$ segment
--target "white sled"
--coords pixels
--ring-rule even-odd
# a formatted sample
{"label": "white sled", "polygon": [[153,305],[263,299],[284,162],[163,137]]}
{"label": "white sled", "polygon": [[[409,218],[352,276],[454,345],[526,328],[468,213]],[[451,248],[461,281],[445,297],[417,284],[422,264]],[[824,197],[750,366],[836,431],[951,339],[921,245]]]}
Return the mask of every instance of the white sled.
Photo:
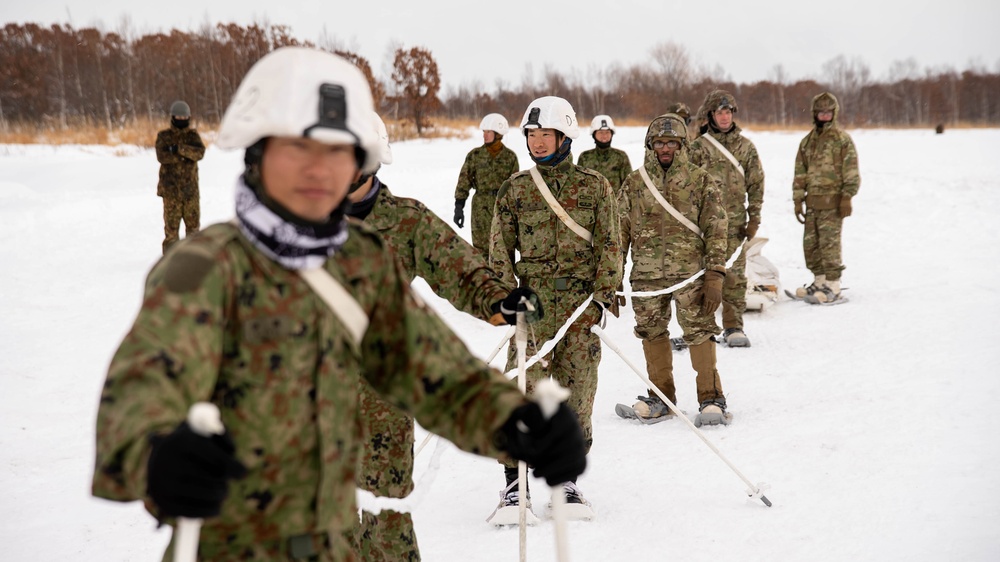
{"label": "white sled", "polygon": [[778,268],[760,253],[768,238],[755,237],[745,243],[744,250],[746,257],[746,270],[747,280],[746,309],[762,311],[767,307],[777,302],[781,286]]}

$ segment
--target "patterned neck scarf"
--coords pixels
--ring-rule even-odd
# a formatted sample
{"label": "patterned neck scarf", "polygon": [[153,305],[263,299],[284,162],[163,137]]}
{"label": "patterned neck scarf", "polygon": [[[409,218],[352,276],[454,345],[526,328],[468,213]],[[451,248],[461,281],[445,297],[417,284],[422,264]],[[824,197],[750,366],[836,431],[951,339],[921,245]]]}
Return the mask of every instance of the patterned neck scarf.
{"label": "patterned neck scarf", "polygon": [[[282,217],[262,201],[255,190],[247,186],[241,175],[237,182],[236,191],[236,214],[241,232],[257,248],[271,259],[288,269],[294,270],[319,268],[341,248],[348,238],[348,232],[342,209],[338,208],[331,215],[330,222],[319,224]],[[291,217],[291,213],[284,211],[285,215]]]}

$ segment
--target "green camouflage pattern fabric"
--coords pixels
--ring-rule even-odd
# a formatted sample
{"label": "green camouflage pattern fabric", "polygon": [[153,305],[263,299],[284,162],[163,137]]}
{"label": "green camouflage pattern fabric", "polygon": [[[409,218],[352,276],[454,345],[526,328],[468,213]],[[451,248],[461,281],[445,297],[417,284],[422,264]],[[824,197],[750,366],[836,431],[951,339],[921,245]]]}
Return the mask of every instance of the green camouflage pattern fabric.
{"label": "green camouflage pattern fabric", "polygon": [[[836,202],[842,196],[853,197],[857,195],[861,183],[856,148],[850,135],[838,127],[836,120],[840,109],[833,94],[825,93],[814,97],[813,106],[833,107],[833,120],[824,124],[817,124],[800,143],[795,162],[795,171],[793,183],[793,201],[809,201],[809,196],[829,198]],[[814,275],[826,275],[827,280],[839,280],[844,267],[841,254],[842,219],[837,209],[817,209],[807,207],[803,243],[806,265]]]}
{"label": "green camouflage pattern fabric", "polygon": [[614,195],[617,196],[625,179],[632,170],[631,164],[627,155],[624,151],[612,147],[604,148],[599,147],[582,152],[579,157],[578,166],[595,170],[606,178],[611,185]]}
{"label": "green camouflage pattern fabric", "polygon": [[470,452],[500,458],[493,434],[524,399],[517,387],[471,354],[456,335],[412,294],[391,253],[373,231],[352,221],[347,242],[324,266],[369,315],[370,327],[357,345],[339,319],[299,275],[266,258],[230,224],[215,225],[178,243],[148,274],[140,313],[113,358],[102,393],[96,427],[96,458],[92,489],[95,496],[120,501],[143,500],[154,517],[158,510],[145,494],[149,436],[173,431],[196,401],[216,403],[236,447],[236,456],[249,469],[246,479],[232,482],[219,517],[206,520],[201,530],[200,557],[206,560],[287,560],[287,538],[299,535],[314,535],[323,548],[320,560],[356,560],[344,535],[356,522],[355,485],[364,435],[357,389],[364,381],[395,406],[414,415],[420,424]]}
{"label": "green camouflage pattern fabric", "polygon": [[[537,293],[545,312],[544,318],[530,326],[527,354],[532,356],[542,344],[552,338],[577,307],[593,292],[595,301],[611,304],[622,277],[622,267],[617,207],[609,182],[597,172],[574,165],[568,158],[555,166],[539,166],[538,170],[552,194],[569,215],[593,236],[593,243],[584,240],[558,219],[541,194],[528,171],[519,172],[506,181],[500,189],[491,235],[490,265],[501,279],[530,287]],[[546,375],[571,391],[568,406],[576,412],[583,427],[588,450],[592,441],[591,415],[597,384],[597,369],[601,354],[600,339],[588,329],[600,319],[596,306],[588,308],[569,328],[563,339],[548,356],[547,366],[540,362],[528,370],[529,387]],[[516,367],[515,349],[508,353],[507,371]],[[515,262],[515,252],[519,252],[521,258]]]}
{"label": "green camouflage pattern fabric", "polygon": [[[709,130],[702,135],[711,135],[734,156],[743,168],[745,175],[741,175],[734,165],[716,148],[708,141],[700,137],[691,143],[690,154],[692,163],[701,167],[720,180],[723,192],[723,201],[727,209],[728,229],[727,260],[745,240],[743,236],[748,220],[754,218],[760,224],[764,193],[764,172],[755,145],[742,134],[739,126],[734,122],[729,131],[723,133]],[[745,256],[741,253],[727,272],[723,288],[723,315],[725,328],[742,328],[746,301],[747,280]]]}
{"label": "green camouflage pattern fabric", "polygon": [[[374,207],[364,221],[378,232],[391,250],[407,281],[421,276],[435,293],[448,300],[458,309],[487,321],[492,314],[492,304],[503,299],[515,287],[498,281],[482,255],[420,201],[394,196],[386,185],[382,183]],[[368,384],[363,384],[361,395],[362,422],[368,425],[368,442],[363,453],[359,486],[379,496],[404,497],[412,491],[414,427],[413,418],[379,397]],[[365,561],[414,561],[420,559],[411,514],[384,510],[378,516],[365,512],[355,537],[359,554]]]}
{"label": "green camouflage pattern fabric", "polygon": [[493,218],[497,192],[504,181],[520,169],[516,154],[504,145],[497,155],[492,155],[486,145],[475,148],[468,153],[461,169],[455,192],[455,200],[467,200],[471,191],[475,191],[471,201],[470,216],[473,246],[485,254],[489,251],[490,230]]}
{"label": "green camouflage pattern fabric", "polygon": [[621,233],[623,262],[631,248],[633,265],[629,281],[634,285],[638,281],[684,280],[704,268],[724,273],[727,247],[727,219],[717,179],[688,161],[681,150],[667,171],[662,168],[654,151],[646,150],[643,166],[654,185],[667,202],[702,231],[703,239],[671,215],[657,201],[649,191],[639,171],[632,172],[625,181],[617,201]]}
{"label": "green camouflage pattern fabric", "polygon": [[[179,237],[180,221],[184,221],[186,237],[198,231],[200,227],[200,215],[198,162],[204,157],[205,147],[200,136],[195,129],[171,127],[159,132],[155,144],[156,156],[160,165],[157,195],[163,198],[164,236],[162,247],[164,253]],[[173,145],[177,146],[177,153],[171,153],[168,148]]]}

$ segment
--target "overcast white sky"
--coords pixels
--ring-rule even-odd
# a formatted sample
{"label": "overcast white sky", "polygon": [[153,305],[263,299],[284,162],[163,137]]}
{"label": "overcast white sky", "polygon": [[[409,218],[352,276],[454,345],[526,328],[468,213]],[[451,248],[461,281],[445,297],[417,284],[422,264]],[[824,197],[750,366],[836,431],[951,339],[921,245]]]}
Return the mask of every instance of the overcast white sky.
{"label": "overcast white sky", "polygon": [[949,67],[960,71],[972,66],[1000,72],[1000,3],[996,0],[844,0],[833,2],[718,0],[710,2],[663,0],[508,0],[500,2],[456,0],[409,1],[391,0],[288,0],[281,2],[262,0],[168,0],[157,2],[126,0],[33,0],[5,3],[0,12],[2,23],[70,23],[77,28],[94,26],[117,32],[128,17],[134,34],[177,29],[196,30],[206,23],[231,22],[288,24],[297,38],[319,42],[324,35],[369,59],[377,72],[386,76],[391,45],[428,47],[438,62],[445,86],[480,82],[487,91],[494,89],[499,79],[516,86],[530,73],[536,81],[548,65],[570,75],[573,68],[586,78],[589,69],[605,69],[615,62],[628,66],[646,61],[652,46],[670,40],[686,48],[694,64],[710,69],[722,68],[729,78],[741,83],[775,78],[775,68],[780,64],[787,79],[822,78],[822,64],[840,55],[865,62],[875,80],[885,79],[893,62],[915,59],[918,69]]}

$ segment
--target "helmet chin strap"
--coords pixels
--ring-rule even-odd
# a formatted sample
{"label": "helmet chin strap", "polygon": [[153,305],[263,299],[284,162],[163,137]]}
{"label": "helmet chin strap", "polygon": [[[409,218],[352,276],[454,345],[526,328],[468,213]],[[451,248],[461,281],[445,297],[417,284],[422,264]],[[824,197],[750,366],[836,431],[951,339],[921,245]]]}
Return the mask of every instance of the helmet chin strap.
{"label": "helmet chin strap", "polygon": [[569,155],[572,142],[570,138],[565,136],[560,133],[563,137],[563,140],[555,152],[543,158],[537,158],[532,155],[531,157],[534,162],[539,165],[554,167],[563,161]]}

